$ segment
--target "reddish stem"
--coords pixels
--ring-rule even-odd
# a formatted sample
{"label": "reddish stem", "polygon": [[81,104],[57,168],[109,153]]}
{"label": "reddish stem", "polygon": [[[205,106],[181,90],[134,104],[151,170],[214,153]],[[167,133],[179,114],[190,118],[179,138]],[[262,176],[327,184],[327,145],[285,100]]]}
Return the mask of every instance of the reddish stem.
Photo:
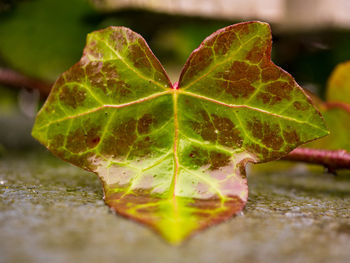
{"label": "reddish stem", "polygon": [[20,88],[35,89],[39,91],[42,97],[47,97],[51,89],[51,85],[50,84],[37,79],[26,76],[20,73],[10,69],[0,68],[0,84],[1,84],[13,87]]}
{"label": "reddish stem", "polygon": [[326,109],[329,109],[340,108],[346,111],[350,114],[350,105],[346,103],[340,102],[324,102],[323,104]]}
{"label": "reddish stem", "polygon": [[314,164],[319,164],[324,166],[330,170],[331,172],[336,170],[343,169],[350,169],[350,153],[344,150],[326,150],[306,148],[296,148],[286,156],[282,159],[284,160],[302,162]]}

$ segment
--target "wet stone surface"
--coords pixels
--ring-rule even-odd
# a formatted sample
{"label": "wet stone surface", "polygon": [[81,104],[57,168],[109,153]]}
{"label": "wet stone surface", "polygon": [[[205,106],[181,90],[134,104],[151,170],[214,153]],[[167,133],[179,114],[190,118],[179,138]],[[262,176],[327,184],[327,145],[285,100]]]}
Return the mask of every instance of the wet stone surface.
{"label": "wet stone surface", "polygon": [[335,178],[315,170],[308,170],[303,166],[287,166],[280,169],[274,164],[274,170],[258,169],[248,172],[250,195],[248,203],[243,214],[198,234],[178,247],[170,246],[148,229],[136,223],[112,214],[102,201],[102,188],[97,177],[56,159],[47,152],[36,150],[29,153],[8,153],[0,158],[0,262],[175,262],[301,262],[350,262],[350,174],[346,173]]}

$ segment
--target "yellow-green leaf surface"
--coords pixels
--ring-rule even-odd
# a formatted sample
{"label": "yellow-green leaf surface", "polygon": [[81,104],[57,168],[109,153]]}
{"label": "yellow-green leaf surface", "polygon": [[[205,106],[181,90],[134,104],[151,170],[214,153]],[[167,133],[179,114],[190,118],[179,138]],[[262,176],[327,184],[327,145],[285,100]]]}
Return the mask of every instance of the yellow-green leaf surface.
{"label": "yellow-green leaf surface", "polygon": [[326,99],[329,102],[342,102],[348,104],[350,104],[350,61],[348,61],[338,65],[334,70],[329,78],[327,90]]}
{"label": "yellow-green leaf surface", "polygon": [[229,218],[241,211],[247,202],[248,191],[244,165],[248,162],[263,162],[280,158],[300,144],[327,134],[322,118],[292,77],[270,61],[271,43],[271,32],[268,24],[259,22],[248,22],[226,27],[212,34],[191,54],[182,71],[179,82],[172,85],[159,62],[152,53],[143,38],[129,29],[121,27],[111,27],[89,34],[82,59],[57,80],[47,101],[38,115],[33,130],[33,136],[59,157],[80,167],[96,173],[102,180],[106,203],[118,213],[150,226],[170,242],[177,243],[199,230]]}
{"label": "yellow-green leaf surface", "polygon": [[326,123],[330,130],[330,135],[318,140],[305,145],[307,147],[322,149],[339,150],[343,149],[350,152],[350,141],[349,137],[350,131],[350,61],[340,64],[335,68],[330,77],[327,86],[326,101],[314,100],[323,114]]}

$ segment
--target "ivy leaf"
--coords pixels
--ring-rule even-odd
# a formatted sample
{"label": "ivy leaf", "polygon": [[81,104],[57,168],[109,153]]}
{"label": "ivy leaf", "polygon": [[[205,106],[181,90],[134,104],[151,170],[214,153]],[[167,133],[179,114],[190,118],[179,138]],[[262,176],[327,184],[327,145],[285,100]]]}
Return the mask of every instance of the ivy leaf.
{"label": "ivy leaf", "polygon": [[178,243],[195,232],[229,218],[242,210],[247,201],[248,191],[244,165],[248,162],[263,162],[280,158],[299,145],[327,134],[322,118],[308,98],[290,75],[272,63],[270,59],[271,45],[271,32],[268,24],[260,22],[248,22],[226,27],[212,34],[191,54],[182,71],[179,83],[171,84],[164,70],[141,36],[124,27],[112,27],[89,34],[82,59],[57,80],[47,101],[38,115],[33,130],[33,136],[59,157],[80,167],[98,174],[103,184],[106,203],[120,214],[150,226],[171,243]]}
{"label": "ivy leaf", "polygon": [[324,102],[317,98],[312,99],[319,108],[323,115],[326,123],[330,130],[330,135],[318,140],[305,145],[305,147],[334,150],[345,150],[350,152],[350,143],[349,139],[350,127],[350,61],[340,64],[335,68],[330,77],[328,82],[326,94],[326,101]]}

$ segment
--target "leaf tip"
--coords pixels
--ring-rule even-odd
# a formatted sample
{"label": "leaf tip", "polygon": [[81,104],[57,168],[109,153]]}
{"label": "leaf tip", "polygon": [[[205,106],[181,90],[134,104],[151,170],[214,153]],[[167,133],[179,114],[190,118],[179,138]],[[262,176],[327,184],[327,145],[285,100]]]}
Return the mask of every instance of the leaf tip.
{"label": "leaf tip", "polygon": [[158,230],[160,234],[166,242],[168,242],[170,245],[177,246],[181,245],[185,240],[191,236],[192,232],[192,230],[190,231],[185,227],[181,228],[168,226],[166,228],[162,228],[158,229]]}

